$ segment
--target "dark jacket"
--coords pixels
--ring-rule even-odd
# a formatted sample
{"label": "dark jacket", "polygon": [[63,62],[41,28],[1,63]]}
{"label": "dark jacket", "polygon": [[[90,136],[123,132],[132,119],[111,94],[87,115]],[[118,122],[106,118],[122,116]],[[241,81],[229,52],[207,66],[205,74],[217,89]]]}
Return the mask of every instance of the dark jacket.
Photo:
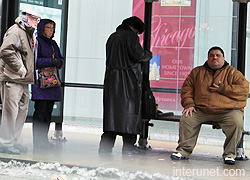
{"label": "dark jacket", "polygon": [[141,128],[141,99],[142,87],[141,89],[142,77],[141,62],[145,61],[149,61],[152,57],[152,53],[148,51],[143,50],[139,42],[139,38],[136,33],[132,31],[130,27],[125,25],[120,25],[116,30],[109,38],[106,44],[106,68],[104,84],[104,117],[103,131],[111,131],[119,133],[123,133],[136,134],[140,132]]}
{"label": "dark jacket", "polygon": [[[222,68],[215,71],[211,70],[206,62],[203,66],[201,66],[194,68],[184,82],[182,87],[181,94],[181,103],[184,108],[192,107],[192,106],[196,107],[205,113],[209,114],[213,114],[224,113],[233,110],[243,110],[246,105],[246,101],[248,97],[249,91],[249,82],[245,78],[242,73],[233,67],[229,65],[226,61]],[[219,92],[215,92],[209,91],[209,87],[214,83],[219,85],[219,81],[221,82]]]}
{"label": "dark jacket", "polygon": [[[44,36],[43,34],[43,30],[45,25],[50,22],[54,23],[54,27],[56,26],[55,25],[54,21],[47,19],[41,19],[37,27],[37,40],[38,42],[37,51],[36,68],[49,67],[53,66],[52,63],[52,55],[53,53],[52,46],[54,47],[55,57],[55,58],[59,58],[61,61],[61,65],[57,68],[58,76],[59,74],[58,69],[63,67],[64,63],[64,59],[61,54],[59,48],[57,44],[52,38],[54,37],[54,32],[50,39]],[[51,100],[60,101],[61,99],[61,87],[56,87],[45,89],[41,89],[39,86],[40,81],[38,79],[36,84],[32,85],[31,89],[32,91],[32,100]]]}

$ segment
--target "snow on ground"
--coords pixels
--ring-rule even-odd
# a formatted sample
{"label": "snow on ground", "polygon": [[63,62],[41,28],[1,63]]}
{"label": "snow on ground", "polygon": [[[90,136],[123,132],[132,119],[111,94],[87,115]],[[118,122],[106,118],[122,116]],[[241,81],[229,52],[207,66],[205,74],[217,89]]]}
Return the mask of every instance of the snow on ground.
{"label": "snow on ground", "polygon": [[29,164],[16,161],[13,160],[7,163],[0,161],[0,179],[8,179],[15,180],[20,179],[30,180],[28,179],[39,180],[191,180],[186,178],[169,176],[157,173],[153,174],[150,174],[146,172],[139,171],[135,172],[121,171],[115,168],[105,168],[99,167],[95,169],[93,167],[92,169],[80,167],[75,167],[77,166],[71,167],[65,166],[58,163],[41,163]]}

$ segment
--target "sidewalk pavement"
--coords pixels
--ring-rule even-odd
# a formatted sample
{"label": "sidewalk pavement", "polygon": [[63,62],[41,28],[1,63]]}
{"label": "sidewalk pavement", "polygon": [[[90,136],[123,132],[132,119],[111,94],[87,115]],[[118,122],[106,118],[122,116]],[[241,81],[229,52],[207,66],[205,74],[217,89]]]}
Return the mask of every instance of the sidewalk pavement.
{"label": "sidewalk pavement", "polygon": [[[20,160],[28,162],[55,162],[66,165],[89,168],[95,168],[99,167],[110,168],[116,168],[120,171],[126,171],[133,172],[140,171],[154,174],[158,173],[172,177],[181,177],[197,179],[212,179],[217,180],[224,179],[235,180],[237,179],[246,180],[250,178],[250,161],[236,161],[235,165],[227,165],[223,164],[222,153],[224,148],[217,146],[197,145],[189,160],[175,161],[171,160],[170,157],[171,153],[175,151],[177,144],[176,142],[157,141],[149,140],[149,143],[152,149],[147,151],[146,154],[136,155],[122,155],[122,140],[120,136],[117,137],[116,143],[112,153],[99,155],[98,153],[98,149],[101,133],[85,133],[64,131],[63,136],[68,140],[64,142],[60,141],[52,141],[57,146],[51,150],[44,150],[34,151],[32,145],[32,130],[30,125],[26,125],[21,135],[20,142],[23,145],[28,147],[28,152],[20,155],[12,155],[0,153],[0,160],[5,161],[5,162],[12,159]],[[250,150],[245,150],[245,154],[250,156]],[[50,136],[53,136],[53,131],[50,131]]]}

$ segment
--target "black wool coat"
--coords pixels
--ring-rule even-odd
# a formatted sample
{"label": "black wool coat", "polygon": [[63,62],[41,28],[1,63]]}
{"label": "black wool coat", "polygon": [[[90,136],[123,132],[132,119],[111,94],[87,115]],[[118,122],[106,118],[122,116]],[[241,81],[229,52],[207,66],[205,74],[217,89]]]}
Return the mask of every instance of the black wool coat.
{"label": "black wool coat", "polygon": [[106,69],[104,83],[104,92],[103,96],[104,104],[103,127],[104,132],[106,131],[110,131],[118,133],[138,134],[142,129],[141,106],[142,82],[142,72],[141,63],[144,61],[149,61],[152,57],[152,53],[144,50],[141,46],[139,42],[139,38],[136,33],[132,31],[130,27],[124,25],[120,25],[113,34],[111,34],[107,41],[106,46]]}

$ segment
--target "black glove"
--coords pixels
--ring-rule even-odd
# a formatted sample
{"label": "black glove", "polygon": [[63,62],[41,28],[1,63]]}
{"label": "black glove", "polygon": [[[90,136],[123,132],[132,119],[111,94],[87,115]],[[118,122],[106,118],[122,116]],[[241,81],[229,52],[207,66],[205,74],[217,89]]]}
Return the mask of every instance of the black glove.
{"label": "black glove", "polygon": [[57,66],[57,67],[61,65],[61,60],[58,58],[53,58],[52,61],[52,66]]}

